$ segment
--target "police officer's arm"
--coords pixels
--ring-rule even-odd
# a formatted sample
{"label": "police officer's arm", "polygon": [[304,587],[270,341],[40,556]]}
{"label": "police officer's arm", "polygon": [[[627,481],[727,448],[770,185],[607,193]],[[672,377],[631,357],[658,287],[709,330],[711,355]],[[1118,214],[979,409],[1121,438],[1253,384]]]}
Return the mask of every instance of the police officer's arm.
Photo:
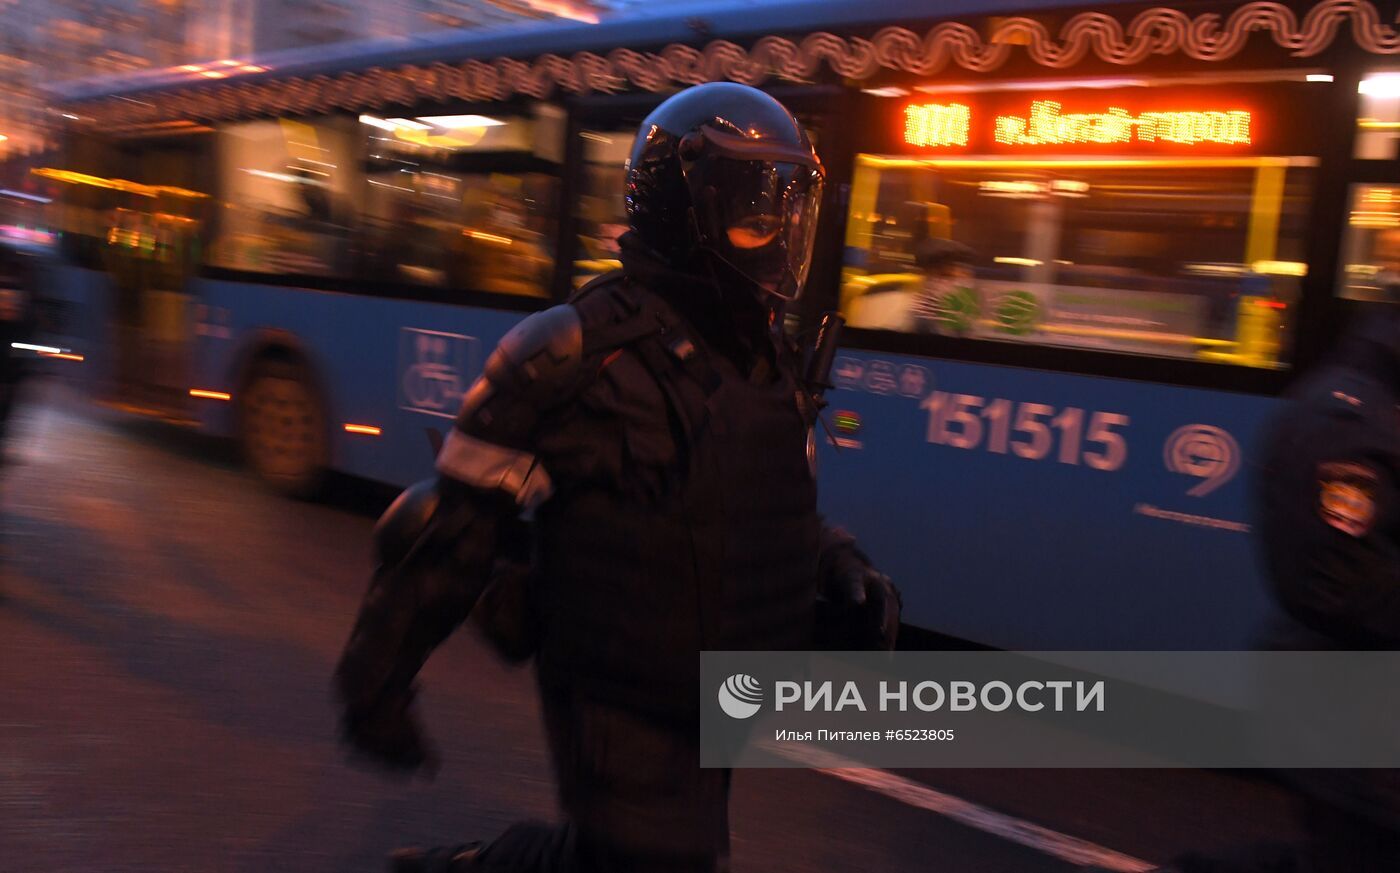
{"label": "police officer's arm", "polygon": [[844,530],[824,523],[820,540],[817,641],[821,648],[837,650],[892,650],[896,645],[903,599],[889,577],[878,571],[865,553],[859,549],[853,536]]}
{"label": "police officer's arm", "polygon": [[406,490],[380,520],[375,531],[377,567],[336,673],[336,686],[344,707],[343,725],[348,739],[359,749],[390,765],[413,768],[431,759],[412,713],[414,679],[431,652],[465,620],[492,577],[493,568],[519,524],[519,511],[541,503],[553,491],[548,473],[529,450],[541,419],[570,390],[580,362],[581,332],[575,309],[563,305],[528,318],[505,336],[465,398],[462,410],[437,459],[438,477]]}

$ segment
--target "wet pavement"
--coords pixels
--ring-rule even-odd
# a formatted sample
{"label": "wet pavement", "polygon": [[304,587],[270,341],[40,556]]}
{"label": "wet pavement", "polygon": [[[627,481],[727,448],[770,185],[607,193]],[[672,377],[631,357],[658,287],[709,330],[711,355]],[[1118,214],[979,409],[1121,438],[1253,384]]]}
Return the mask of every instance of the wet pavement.
{"label": "wet pavement", "polygon": [[[437,781],[397,779],[348,763],[337,739],[327,680],[368,577],[370,529],[391,494],[365,483],[336,479],[326,500],[307,504],[271,495],[237,467],[227,449],[179,430],[122,419],[84,403],[59,386],[42,382],[29,393],[0,482],[0,871],[317,871],[379,871],[384,853],[398,845],[490,837],[514,819],[553,816],[552,791],[529,669],[504,667],[464,631],[439,651],[423,675],[425,717],[444,758]],[[917,871],[1065,871],[1073,868],[1032,837],[1015,840],[1016,822],[1046,828],[1152,862],[1191,846],[1213,847],[1296,832],[1294,804],[1279,788],[1242,774],[1134,771],[947,771],[898,774],[947,796],[978,804],[1006,827],[956,822],[917,792],[886,790],[810,771],[748,771],[737,775],[733,805],[735,868],[742,873]]]}

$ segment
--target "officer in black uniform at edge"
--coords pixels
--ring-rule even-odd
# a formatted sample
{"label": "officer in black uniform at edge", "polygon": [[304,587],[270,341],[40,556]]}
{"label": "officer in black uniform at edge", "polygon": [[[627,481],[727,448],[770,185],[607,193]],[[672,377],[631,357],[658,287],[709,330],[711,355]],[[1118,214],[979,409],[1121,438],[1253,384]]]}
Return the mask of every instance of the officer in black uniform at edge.
{"label": "officer in black uniform at edge", "polygon": [[[1400,304],[1400,236],[1379,277],[1385,302],[1368,306],[1341,341],[1329,362],[1299,383],[1267,430],[1259,482],[1259,540],[1275,598],[1287,614],[1267,632],[1264,648],[1303,651],[1400,649]],[[1306,834],[1301,846],[1272,843],[1247,846],[1226,855],[1187,854],[1159,873],[1394,873],[1400,869],[1400,771],[1387,769],[1299,769],[1281,774],[1302,799]]]}
{"label": "officer in black uniform at edge", "polygon": [[[809,267],[824,173],[803,127],[781,104],[755,88],[715,82],[670,97],[643,122],[628,165],[626,199],[631,231],[620,239],[623,268],[581,288],[568,303],[529,317],[503,339],[470,391],[437,460],[438,478],[405,491],[376,527],[380,562],[337,673],[346,733],[355,747],[393,765],[415,769],[430,758],[415,719],[413,680],[428,655],[470,614],[508,657],[534,657],[564,825],[516,824],[490,845],[395,852],[390,868],[397,871],[578,871],[582,873],[704,873],[728,869],[730,771],[698,767],[699,653],[703,650],[801,650],[815,647],[893,648],[899,617],[899,595],[842,531],[826,527],[817,511],[814,457],[815,398],[799,375],[798,352],[780,332],[783,305],[799,293]],[[529,534],[518,516],[534,508]]]}
{"label": "officer in black uniform at edge", "polygon": [[32,342],[35,329],[35,307],[32,300],[33,292],[34,256],[20,252],[0,242],[0,471],[6,466],[5,437],[8,424],[22,382],[27,373],[30,352],[13,348],[14,343]]}

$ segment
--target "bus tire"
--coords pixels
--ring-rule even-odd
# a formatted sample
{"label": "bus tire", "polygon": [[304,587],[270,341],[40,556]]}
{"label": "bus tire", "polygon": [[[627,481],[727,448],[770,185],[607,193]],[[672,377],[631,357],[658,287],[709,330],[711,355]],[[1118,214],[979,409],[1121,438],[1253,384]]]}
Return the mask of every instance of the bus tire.
{"label": "bus tire", "polygon": [[239,413],[239,436],[245,463],[264,483],[279,493],[301,499],[313,499],[324,485],[329,455],[329,443],[325,405],[306,368],[298,363],[284,360],[262,360],[253,365],[240,396]]}

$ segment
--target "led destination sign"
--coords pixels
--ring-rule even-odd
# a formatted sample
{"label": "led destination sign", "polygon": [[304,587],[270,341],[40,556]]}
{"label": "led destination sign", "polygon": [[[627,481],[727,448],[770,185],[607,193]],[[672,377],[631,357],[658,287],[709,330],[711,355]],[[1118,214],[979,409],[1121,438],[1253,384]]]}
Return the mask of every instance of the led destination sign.
{"label": "led destination sign", "polygon": [[1313,96],[1293,82],[1272,87],[1234,86],[1225,94],[1218,88],[1176,89],[1083,89],[1054,94],[992,92],[941,96],[931,90],[929,97],[900,106],[897,126],[891,130],[900,151],[930,156],[961,153],[984,154],[1195,154],[1220,156],[1262,154],[1314,154],[1315,126],[1284,123],[1289,116],[1306,117],[1306,105]]}
{"label": "led destination sign", "polygon": [[1094,143],[1107,144],[1162,141],[1188,145],[1211,143],[1226,145],[1250,145],[1251,112],[1243,110],[1183,110],[1149,111],[1136,116],[1121,108],[1113,107],[1102,113],[1084,113],[1062,114],[1060,102],[1039,100],[1032,103],[1028,117],[1003,115],[996,118],[995,135],[998,142],[1009,145],[1054,145]]}
{"label": "led destination sign", "polygon": [[904,140],[908,144],[916,146],[967,146],[969,139],[972,113],[969,106],[957,103],[911,105],[906,107]]}
{"label": "led destination sign", "polygon": [[[1251,145],[1252,112],[1240,109],[1218,110],[1155,110],[1135,114],[1118,107],[1111,107],[1102,112],[1065,113],[1059,101],[1037,100],[1032,102],[1026,115],[996,115],[993,128],[995,142],[1005,146],[1020,146],[1151,143]],[[968,145],[974,121],[972,108],[962,103],[940,104],[912,104],[905,109],[905,141],[908,145],[927,147]]]}

